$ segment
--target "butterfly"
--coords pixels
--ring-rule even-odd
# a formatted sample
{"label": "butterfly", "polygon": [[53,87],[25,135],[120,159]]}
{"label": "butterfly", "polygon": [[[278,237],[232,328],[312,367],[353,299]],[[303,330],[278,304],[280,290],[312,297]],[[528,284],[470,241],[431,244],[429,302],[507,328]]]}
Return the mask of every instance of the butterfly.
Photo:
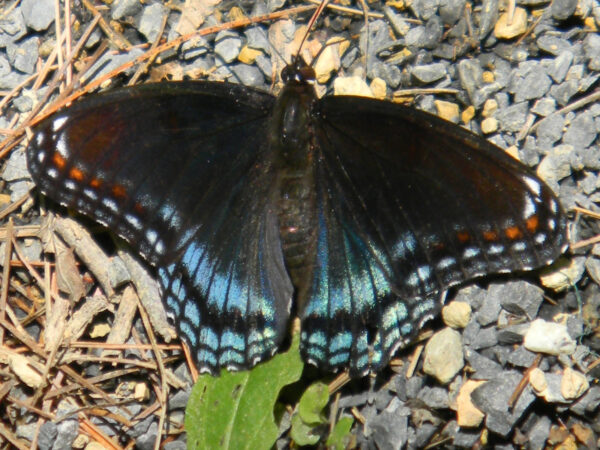
{"label": "butterfly", "polygon": [[157,271],[166,307],[200,370],[216,374],[223,368],[238,370],[250,368],[274,354],[286,336],[292,314],[301,317],[301,354],[305,360],[327,371],[347,369],[352,377],[383,369],[397,349],[406,345],[441,308],[440,294],[452,286],[486,274],[534,269],[552,262],[567,248],[565,215],[550,188],[518,161],[477,135],[427,113],[389,102],[353,96],[316,96],[313,70],[298,58],[281,73],[285,86],[277,97],[257,89],[228,83],[188,81],[138,85],[86,97],[37,124],[27,150],[28,168],[39,189],[49,197],[98,221],[129,242]]}

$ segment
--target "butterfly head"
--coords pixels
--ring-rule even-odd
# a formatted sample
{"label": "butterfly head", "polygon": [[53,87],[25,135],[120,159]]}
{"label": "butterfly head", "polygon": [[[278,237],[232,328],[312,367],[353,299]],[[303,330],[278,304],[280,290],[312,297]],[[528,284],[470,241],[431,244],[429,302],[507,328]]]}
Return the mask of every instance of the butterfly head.
{"label": "butterfly head", "polygon": [[288,65],[282,70],[281,77],[284,83],[305,84],[313,84],[316,77],[314,69],[305,62],[303,58],[297,56],[292,63]]}

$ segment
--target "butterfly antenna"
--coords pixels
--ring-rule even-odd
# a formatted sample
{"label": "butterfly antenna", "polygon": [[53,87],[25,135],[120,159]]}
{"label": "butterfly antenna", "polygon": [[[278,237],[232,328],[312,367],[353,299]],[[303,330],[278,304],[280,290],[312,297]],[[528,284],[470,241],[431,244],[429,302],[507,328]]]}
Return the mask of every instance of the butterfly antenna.
{"label": "butterfly antenna", "polygon": [[319,6],[315,11],[312,16],[308,24],[307,32],[304,36],[298,48],[298,52],[296,54],[295,61],[295,65],[300,57],[301,50],[306,40],[308,35],[313,28],[316,21],[330,1],[328,0],[323,0]]}

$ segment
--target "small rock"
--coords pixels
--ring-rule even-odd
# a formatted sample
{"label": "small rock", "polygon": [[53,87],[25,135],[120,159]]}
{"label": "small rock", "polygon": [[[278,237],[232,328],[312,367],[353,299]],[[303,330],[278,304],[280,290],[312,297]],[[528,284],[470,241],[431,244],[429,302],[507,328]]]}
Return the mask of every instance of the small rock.
{"label": "small rock", "polygon": [[565,117],[561,114],[552,114],[539,122],[536,131],[536,135],[539,140],[550,146],[561,139],[564,131]]}
{"label": "small rock", "polygon": [[543,98],[536,101],[531,111],[536,114],[544,117],[548,116],[553,113],[556,109],[556,101],[551,98]]}
{"label": "small rock", "polygon": [[424,350],[423,372],[434,377],[442,384],[446,384],[451,381],[464,365],[464,358],[460,333],[450,328],[444,328],[432,336],[427,343]]}
{"label": "small rock", "polygon": [[374,78],[369,86],[374,98],[381,99],[385,99],[387,96],[387,86],[384,80],[380,78]]}
{"label": "small rock", "polygon": [[494,28],[494,35],[499,39],[511,39],[524,33],[527,29],[527,14],[524,8],[516,7],[511,21],[507,12],[502,14],[501,14]]}
{"label": "small rock", "polygon": [[21,3],[21,10],[24,20],[28,27],[36,31],[45,31],[55,19],[55,6],[53,0],[23,0]]}
{"label": "small rock", "polygon": [[598,132],[594,118],[589,111],[585,111],[584,113],[578,114],[568,127],[563,137],[563,143],[581,147],[587,147],[593,143],[597,136]]}
{"label": "small rock", "polygon": [[258,56],[263,53],[259,50],[253,49],[247,46],[243,46],[238,56],[239,61],[245,64],[253,64]]}
{"label": "small rock", "polygon": [[589,388],[589,384],[585,376],[585,375],[568,367],[564,370],[561,382],[561,393],[564,398],[568,400],[572,400],[577,398],[584,394]]}
{"label": "small rock", "polygon": [[413,68],[411,73],[416,79],[422,83],[427,84],[434,82],[443,78],[446,76],[446,65],[442,63],[432,63],[434,64],[423,65],[417,66]]}
{"label": "small rock", "polygon": [[472,402],[471,398],[471,394],[473,390],[485,383],[484,381],[467,380],[462,386],[456,399],[457,405],[457,422],[460,427],[478,427],[485,417],[483,412],[478,409]]}
{"label": "small rock", "polygon": [[481,122],[481,130],[483,134],[490,134],[496,132],[498,129],[498,122],[496,118],[492,117],[488,117]]}
{"label": "small rock", "polygon": [[557,20],[562,21],[567,19],[573,15],[577,6],[578,0],[553,0],[550,6],[550,12],[553,18]]}
{"label": "small rock", "polygon": [[237,34],[226,30],[218,33],[215,39],[216,43],[214,49],[216,56],[217,54],[223,63],[230,63],[235,60],[238,56],[242,46],[242,40]]}
{"label": "small rock", "polygon": [[126,17],[130,17],[135,15],[142,10],[142,3],[138,0],[117,0],[111,4],[111,18],[114,20],[120,20]]}
{"label": "small rock", "polygon": [[536,42],[539,48],[544,51],[553,55],[557,56],[564,51],[572,51],[572,46],[570,42],[565,39],[552,34],[543,34],[538,38]]}
{"label": "small rock", "polygon": [[570,176],[571,172],[570,156],[574,149],[571,145],[560,145],[553,147],[549,154],[544,157],[538,166],[536,172],[539,177],[546,182],[557,181]]}
{"label": "small rock", "polygon": [[561,83],[564,81],[570,67],[573,61],[574,57],[573,53],[569,50],[564,50],[553,60],[552,64],[548,69],[548,73],[556,83]]}
{"label": "small rock", "polygon": [[485,118],[491,117],[497,110],[498,108],[498,104],[496,100],[494,99],[489,99],[487,100],[486,100],[483,106],[482,115]]}
{"label": "small rock", "polygon": [[482,3],[480,20],[479,27],[479,38],[483,39],[489,35],[489,33],[493,30],[494,26],[498,21],[499,11],[499,0],[483,0]]}
{"label": "small rock", "polygon": [[149,42],[154,42],[157,38],[160,31],[162,21],[165,14],[168,14],[168,9],[160,3],[154,3],[145,7],[141,16],[138,28],[139,32],[144,35]]}
{"label": "small rock", "polygon": [[36,37],[32,37],[19,42],[7,45],[7,54],[9,61],[13,67],[21,72],[30,74],[34,72],[36,63],[39,55],[39,39]]}
{"label": "small rock", "polygon": [[435,100],[434,103],[437,111],[437,115],[442,118],[448,121],[455,123],[459,123],[459,106],[455,103],[449,102],[441,100]]}
{"label": "small rock", "polygon": [[358,76],[353,76],[349,77],[337,77],[334,81],[334,95],[352,95],[366,97],[373,97],[373,93],[363,78]]}
{"label": "small rock", "polygon": [[476,112],[474,106],[470,104],[461,114],[461,120],[465,125],[469,124],[474,117]]}
{"label": "small rock", "polygon": [[585,257],[576,257],[568,259],[564,258],[559,258],[558,262],[553,265],[555,269],[546,273],[543,273],[540,277],[540,281],[543,286],[558,292],[569,288],[579,281],[585,272]]}
{"label": "small rock", "polygon": [[548,322],[542,319],[537,319],[531,323],[529,330],[526,333],[524,339],[524,347],[533,352],[545,353],[554,355],[565,354],[572,354],[575,350],[576,342],[569,336],[566,325],[553,322]]}
{"label": "small rock", "polygon": [[471,318],[471,314],[472,310],[470,305],[465,302],[453,301],[442,308],[442,317],[445,324],[450,327],[455,329],[464,328],[469,322]]}

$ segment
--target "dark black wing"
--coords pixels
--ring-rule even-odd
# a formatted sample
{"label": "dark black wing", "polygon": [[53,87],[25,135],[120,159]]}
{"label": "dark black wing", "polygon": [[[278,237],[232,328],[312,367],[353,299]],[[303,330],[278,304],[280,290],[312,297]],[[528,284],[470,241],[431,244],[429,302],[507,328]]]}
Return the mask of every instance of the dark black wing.
{"label": "dark black wing", "polygon": [[136,86],[89,97],[58,113],[39,125],[27,151],[29,169],[39,188],[50,197],[99,221],[124,238],[158,269],[166,303],[182,336],[188,342],[201,370],[215,371],[222,367],[245,368],[272,354],[284,336],[292,297],[292,287],[284,267],[275,213],[271,206],[273,177],[265,139],[267,118],[274,100],[270,95],[247,88],[223,83],[183,82]]}
{"label": "dark black wing", "polygon": [[380,369],[399,345],[404,345],[440,308],[439,293],[453,285],[484,274],[530,269],[552,262],[566,247],[565,219],[556,198],[547,186],[521,164],[488,142],[456,126],[428,114],[390,103],[351,97],[326,97],[320,101],[318,115],[321,119],[315,126],[318,219],[318,239],[312,290],[303,314],[302,349],[305,358],[326,369],[349,367],[353,375]]}

